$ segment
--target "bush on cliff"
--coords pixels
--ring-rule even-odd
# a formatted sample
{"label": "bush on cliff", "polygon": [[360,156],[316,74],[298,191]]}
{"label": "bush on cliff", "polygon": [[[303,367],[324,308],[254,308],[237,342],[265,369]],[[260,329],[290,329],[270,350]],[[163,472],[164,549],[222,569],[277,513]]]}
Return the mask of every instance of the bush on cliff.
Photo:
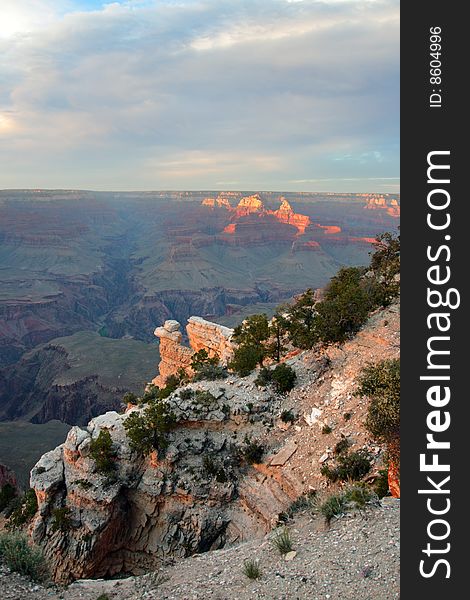
{"label": "bush on cliff", "polygon": [[132,449],[140,454],[146,455],[150,453],[154,450],[161,451],[167,449],[168,443],[166,437],[169,431],[175,426],[176,418],[167,405],[162,400],[153,400],[140,412],[132,412],[123,423]]}
{"label": "bush on cliff", "polygon": [[377,440],[386,444],[389,457],[398,467],[399,463],[400,402],[400,363],[398,359],[382,361],[374,365],[369,365],[363,368],[358,380],[357,395],[370,398],[366,423],[366,427]]}
{"label": "bush on cliff", "polygon": [[273,385],[277,392],[284,394],[293,389],[297,376],[295,370],[287,364],[283,363],[276,366],[274,369],[262,368],[254,382],[257,386],[264,387],[270,384]]}
{"label": "bush on cliff", "polygon": [[332,468],[327,465],[323,465],[320,473],[332,482],[341,481],[357,481],[363,478],[371,469],[371,462],[369,453],[364,450],[358,450],[358,451],[350,453],[345,452],[337,457],[337,465]]}
{"label": "bush on cliff", "polygon": [[362,278],[365,270],[357,267],[342,268],[331,280],[326,290],[324,301],[316,303],[315,330],[315,337],[324,343],[342,342],[353,337],[367,320],[369,312],[375,307]]}
{"label": "bush on cliff", "polygon": [[34,489],[29,489],[22,497],[18,497],[12,501],[9,508],[11,511],[8,515],[8,521],[6,525],[7,529],[11,530],[20,528],[29,523],[36,513],[38,507],[36,495]]}
{"label": "bush on cliff", "polygon": [[15,488],[11,483],[7,482],[2,487],[0,491],[0,512],[1,512],[10,505],[13,500],[17,495],[17,492]]}
{"label": "bush on cliff", "polygon": [[45,560],[41,552],[38,548],[30,546],[28,542],[28,538],[23,534],[13,533],[5,533],[0,535],[0,555],[11,570],[29,578],[35,581],[42,581],[46,579],[48,572]]}
{"label": "bush on cliff", "polygon": [[267,349],[264,344],[270,336],[269,323],[266,314],[256,314],[250,316],[244,320],[242,324],[236,327],[233,335],[233,339],[238,345],[234,352],[234,356],[229,368],[235,371],[240,377],[244,377],[250,374],[257,365],[263,366],[263,359],[267,356]]}
{"label": "bush on cliff", "polygon": [[307,349],[312,348],[318,339],[316,334],[315,315],[316,315],[314,294],[313,290],[309,288],[304,293],[297,297],[294,303],[287,308],[287,317],[286,328],[291,342],[296,348]]}
{"label": "bush on cliff", "polygon": [[113,447],[112,437],[107,429],[102,429],[97,438],[92,440],[90,446],[90,456],[95,462],[97,472],[102,474],[109,475],[114,471],[116,465],[115,464],[116,453]]}
{"label": "bush on cliff", "polygon": [[233,358],[229,365],[228,365],[230,369],[236,372],[239,377],[246,377],[255,369],[258,364],[262,363],[265,354],[264,350],[261,346],[251,345],[240,345],[235,349]]}
{"label": "bush on cliff", "polygon": [[196,381],[205,380],[209,380],[211,381],[225,378],[228,376],[227,371],[223,366],[219,365],[219,358],[217,355],[210,357],[208,353],[205,349],[201,349],[193,355],[191,365],[192,370],[194,371],[194,375],[193,379]]}
{"label": "bush on cliff", "polygon": [[382,297],[381,301],[383,305],[389,304],[392,299],[398,295],[399,289],[399,281],[396,279],[400,272],[400,237],[389,232],[385,232],[377,237],[374,245],[375,249],[371,257],[370,266],[380,284],[382,293]]}

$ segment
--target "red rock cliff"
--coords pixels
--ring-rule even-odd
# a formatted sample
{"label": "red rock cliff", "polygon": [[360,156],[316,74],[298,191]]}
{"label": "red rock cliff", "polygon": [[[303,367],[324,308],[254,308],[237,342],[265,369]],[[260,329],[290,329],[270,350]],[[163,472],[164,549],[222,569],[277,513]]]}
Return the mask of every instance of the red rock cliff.
{"label": "red rock cliff", "polygon": [[200,317],[191,316],[186,327],[190,345],[189,347],[182,345],[182,335],[179,322],[172,320],[167,320],[163,326],[156,328],[154,333],[160,340],[160,352],[161,360],[158,366],[159,375],[151,381],[155,385],[163,387],[168,376],[175,374],[181,369],[191,373],[191,359],[193,354],[204,348],[210,356],[218,356],[222,364],[227,364],[233,355],[233,344],[230,340],[234,330],[218,324],[207,321]]}

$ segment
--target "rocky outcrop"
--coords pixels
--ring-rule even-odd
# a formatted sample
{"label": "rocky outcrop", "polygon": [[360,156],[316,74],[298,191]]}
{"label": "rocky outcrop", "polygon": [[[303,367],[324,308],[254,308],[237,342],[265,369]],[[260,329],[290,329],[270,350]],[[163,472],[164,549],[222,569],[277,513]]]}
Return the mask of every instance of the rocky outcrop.
{"label": "rocky outcrop", "polygon": [[182,369],[192,375],[191,360],[194,353],[202,349],[206,350],[209,356],[217,356],[222,364],[227,364],[233,356],[234,345],[231,341],[233,330],[218,324],[207,321],[201,317],[191,316],[186,327],[189,341],[189,347],[182,344],[183,337],[180,328],[180,324],[174,320],[167,320],[162,327],[157,327],[154,333],[160,340],[160,362],[158,366],[159,375],[151,381],[155,385],[163,387],[168,376],[175,375]]}
{"label": "rocky outcrop", "polygon": [[[264,533],[271,528],[279,512],[285,509],[300,492],[302,483],[286,473],[283,477],[282,466],[257,465],[249,466],[239,459],[245,436],[256,437],[264,423],[272,422],[278,404],[269,391],[256,391],[251,380],[241,385],[232,378],[221,387],[220,382],[204,382],[192,384],[176,392],[167,400],[177,419],[177,426],[168,436],[169,446],[164,454],[154,452],[145,458],[132,452],[123,425],[129,414],[145,410],[134,406],[125,414],[109,412],[92,420],[86,428],[73,427],[62,445],[44,455],[31,472],[31,485],[36,491],[39,509],[32,527],[32,539],[43,548],[56,581],[66,583],[77,578],[111,576],[120,573],[137,573],[154,568],[166,560],[214,549]],[[115,470],[110,475],[100,474],[90,454],[90,443],[103,430],[109,431],[113,442]],[[249,397],[257,403],[256,409],[247,407]]]}
{"label": "rocky outcrop", "polygon": [[386,211],[389,215],[396,218],[400,217],[400,205],[397,199],[393,198],[392,199],[388,199],[383,196],[372,196],[367,199],[367,204],[363,207],[368,210],[382,210]]}
{"label": "rocky outcrop", "polygon": [[[235,208],[231,206],[227,199],[219,197],[215,199],[211,198],[207,198],[202,201],[202,205],[210,208],[219,207],[225,207],[231,214],[231,219],[236,222],[230,223],[224,227],[223,233],[232,235],[241,231],[239,226],[249,222],[244,221],[246,218],[255,216],[264,218],[264,224],[270,226],[273,217],[278,222],[287,225],[291,225],[297,229],[297,234],[302,235],[311,223],[310,217],[295,212],[285,197],[281,196],[280,199],[281,204],[277,210],[268,210],[265,206],[261,197],[258,193],[249,196],[243,197]],[[257,229],[259,230],[259,218],[256,222]]]}
{"label": "rocky outcrop", "polygon": [[156,327],[154,334],[160,339],[160,362],[158,366],[159,374],[151,383],[160,387],[164,387],[166,379],[171,375],[176,375],[180,369],[189,372],[193,353],[192,349],[182,345],[182,334],[180,330],[180,324],[174,320],[167,320],[162,327]]}
{"label": "rocky outcrop", "polygon": [[[145,407],[133,407],[125,414],[109,412],[92,420],[86,428],[73,427],[62,445],[42,457],[31,472],[31,484],[38,498],[39,510],[32,527],[32,538],[41,546],[51,565],[55,580],[64,583],[76,578],[100,577],[151,570],[171,559],[218,548],[265,534],[300,494],[327,487],[320,467],[335,462],[334,448],[337,442],[347,436],[352,451],[364,447],[374,458],[374,471],[380,468],[381,449],[369,436],[364,427],[368,401],[353,394],[358,375],[365,364],[397,356],[399,351],[399,307],[395,304],[373,314],[368,323],[353,340],[318,351],[305,351],[285,359],[296,371],[299,383],[288,396],[279,397],[270,388],[259,388],[255,383],[256,373],[242,379],[231,376],[224,380],[193,382],[175,391],[165,401],[176,417],[176,426],[167,435],[167,451],[142,457],[131,450],[123,425],[130,414],[143,411]],[[113,444],[115,468],[110,474],[100,474],[90,454],[90,443],[104,429],[109,431]],[[245,452],[249,439],[262,444],[264,450],[260,463],[248,464]],[[279,416],[287,409],[295,414],[295,424],[285,423]],[[164,327],[166,339],[178,332],[177,324],[169,323]],[[331,430],[328,436],[321,432],[326,424]]]}
{"label": "rocky outcrop", "polygon": [[112,386],[104,384],[97,373],[79,377],[75,380],[65,383],[56,383],[60,376],[70,370],[69,357],[65,349],[61,346],[47,345],[26,355],[15,365],[10,365],[0,370],[0,421],[21,419],[37,423],[44,423],[53,419],[72,424],[86,424],[91,418],[108,410],[114,410],[120,408],[122,396],[129,390],[128,386]]}
{"label": "rocky outcrop", "polygon": [[193,316],[188,319],[187,331],[190,347],[196,352],[202,349],[206,350],[210,356],[217,356],[222,364],[226,365],[233,358],[234,344],[232,341],[233,329],[211,322],[196,316]]}
{"label": "rocky outcrop", "polygon": [[281,206],[275,211],[273,213],[279,221],[288,224],[295,226],[297,229],[299,234],[304,234],[306,229],[311,223],[310,219],[307,215],[296,214],[287,200],[283,197],[281,197]]}

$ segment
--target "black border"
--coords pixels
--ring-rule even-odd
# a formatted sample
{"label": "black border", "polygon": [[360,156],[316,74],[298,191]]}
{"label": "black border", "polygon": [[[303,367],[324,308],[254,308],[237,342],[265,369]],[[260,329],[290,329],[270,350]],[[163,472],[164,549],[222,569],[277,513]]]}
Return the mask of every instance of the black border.
{"label": "black border", "polygon": [[[427,600],[470,597],[466,576],[470,571],[466,538],[469,530],[467,506],[470,502],[468,458],[470,454],[468,426],[469,386],[465,376],[470,370],[467,358],[470,332],[466,303],[470,270],[468,266],[470,238],[467,195],[464,184],[467,171],[465,141],[467,124],[464,106],[468,69],[466,65],[468,30],[460,3],[428,0],[422,3],[410,2],[401,4],[401,189],[403,199],[401,228],[402,264],[401,363],[402,367],[401,486],[401,595],[405,600],[420,598],[419,593]],[[418,379],[426,372],[427,340],[430,334],[425,319],[430,311],[427,305],[427,246],[442,244],[443,232],[434,232],[427,227],[427,195],[430,189],[427,179],[427,153],[436,150],[450,150],[450,185],[445,186],[451,195],[451,224],[449,229],[451,254],[451,286],[460,289],[461,305],[457,310],[450,310],[452,322],[450,331],[451,399],[448,408],[451,414],[451,425],[445,436],[452,444],[446,452],[451,466],[450,494],[451,508],[446,517],[451,527],[449,553],[445,555],[451,566],[450,578],[445,579],[446,569],[441,567],[432,578],[424,579],[419,572],[419,561],[427,557],[421,552],[428,541],[426,527],[432,518],[426,510],[426,497],[418,494],[418,489],[426,487],[426,474],[419,471],[419,454],[425,451],[427,427],[426,418],[430,408],[426,401],[426,390],[429,384]],[[429,81],[429,29],[437,26],[442,28],[442,108],[430,108],[429,101],[432,86]]]}

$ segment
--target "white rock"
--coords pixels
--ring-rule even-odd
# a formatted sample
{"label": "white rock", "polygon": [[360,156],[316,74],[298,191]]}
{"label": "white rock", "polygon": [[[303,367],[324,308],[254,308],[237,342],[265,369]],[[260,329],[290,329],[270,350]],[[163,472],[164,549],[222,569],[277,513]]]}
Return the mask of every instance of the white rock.
{"label": "white rock", "polygon": [[322,413],[320,409],[313,407],[310,414],[306,413],[305,415],[304,413],[304,419],[309,426],[313,426],[316,422],[317,423]]}

